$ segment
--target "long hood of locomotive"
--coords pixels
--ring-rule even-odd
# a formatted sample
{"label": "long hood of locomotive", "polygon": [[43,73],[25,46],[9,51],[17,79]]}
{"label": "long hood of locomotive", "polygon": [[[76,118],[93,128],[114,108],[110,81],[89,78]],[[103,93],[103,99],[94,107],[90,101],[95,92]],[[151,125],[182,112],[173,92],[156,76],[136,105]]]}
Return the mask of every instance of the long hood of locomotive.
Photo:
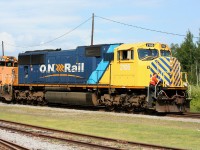
{"label": "long hood of locomotive", "polygon": [[176,59],[178,58],[172,57],[161,57],[154,60],[150,63],[150,78],[153,74],[154,73],[158,73],[158,78],[162,81],[164,86],[169,87],[180,87],[182,86],[181,69],[180,62]]}
{"label": "long hood of locomotive", "polygon": [[[106,44],[99,46],[100,51],[97,58],[95,55],[97,52],[93,50],[86,53],[86,47],[76,47],[78,48],[73,50],[53,51],[39,51],[33,52],[23,53],[19,55],[19,84],[31,84],[29,83],[38,84],[69,84],[67,83],[74,84],[97,84],[104,74],[109,65],[111,60],[109,58],[112,57],[115,48],[121,44]],[[105,61],[104,56],[108,58]]]}

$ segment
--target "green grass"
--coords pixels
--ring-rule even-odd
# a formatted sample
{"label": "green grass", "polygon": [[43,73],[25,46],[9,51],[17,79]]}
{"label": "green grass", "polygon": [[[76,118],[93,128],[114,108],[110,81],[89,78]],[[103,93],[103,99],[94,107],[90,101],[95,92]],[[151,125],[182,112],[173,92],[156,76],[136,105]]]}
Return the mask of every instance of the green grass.
{"label": "green grass", "polygon": [[200,149],[200,141],[199,143],[200,135],[200,123],[194,123],[175,121],[170,121],[155,119],[140,118],[134,117],[130,115],[126,116],[119,116],[111,115],[104,113],[100,113],[96,114],[92,113],[72,111],[58,111],[46,110],[38,108],[37,109],[22,107],[13,107],[9,106],[0,106],[0,119],[4,119],[26,123],[48,127],[64,130],[106,137],[142,142],[156,144],[175,147],[190,149]]}
{"label": "green grass", "polygon": [[191,94],[192,100],[190,104],[191,104],[191,112],[200,112],[200,86],[191,86]]}

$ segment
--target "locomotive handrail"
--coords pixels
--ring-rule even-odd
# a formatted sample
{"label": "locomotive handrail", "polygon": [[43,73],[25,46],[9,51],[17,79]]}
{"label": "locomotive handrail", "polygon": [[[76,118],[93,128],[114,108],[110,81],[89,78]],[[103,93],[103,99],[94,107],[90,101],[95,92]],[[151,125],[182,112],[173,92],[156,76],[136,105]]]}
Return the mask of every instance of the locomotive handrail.
{"label": "locomotive handrail", "polygon": [[155,90],[154,94],[154,97],[157,98],[157,87],[159,83],[160,85],[160,81],[159,80],[155,86],[154,92]]}
{"label": "locomotive handrail", "polygon": [[147,89],[147,102],[149,102],[149,93],[150,89],[149,91],[150,86],[148,86]]}
{"label": "locomotive handrail", "polygon": [[[181,86],[187,86],[188,88],[187,92],[188,90],[187,94],[188,92],[188,96],[189,98],[187,99],[191,99],[191,90],[192,92],[191,86],[188,81],[188,80],[187,76],[188,78],[187,72],[181,72]],[[185,79],[185,81],[182,80]],[[185,82],[186,85],[184,85]],[[184,75],[184,79],[183,77]]]}

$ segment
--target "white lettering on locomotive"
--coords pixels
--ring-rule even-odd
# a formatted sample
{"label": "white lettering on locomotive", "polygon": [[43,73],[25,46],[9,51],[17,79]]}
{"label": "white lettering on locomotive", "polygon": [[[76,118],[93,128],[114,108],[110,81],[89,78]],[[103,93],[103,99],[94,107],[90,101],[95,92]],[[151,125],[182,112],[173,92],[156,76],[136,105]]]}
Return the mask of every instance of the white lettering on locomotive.
{"label": "white lettering on locomotive", "polygon": [[48,72],[54,72],[54,68],[55,64],[50,65],[49,63],[48,66]]}
{"label": "white lettering on locomotive", "polygon": [[40,68],[40,72],[44,73],[46,70],[46,66],[45,65],[41,65]]}
{"label": "white lettering on locomotive", "polygon": [[120,64],[120,70],[122,71],[129,70],[127,71],[131,70],[131,68],[130,64]]}
{"label": "white lettering on locomotive", "polygon": [[49,72],[47,73],[53,72],[57,72],[55,71],[60,72],[84,72],[84,63],[77,63],[74,65],[69,64],[71,63],[67,63],[65,64],[48,64],[47,66],[43,64],[44,65],[41,65],[39,69],[41,73],[42,73]]}

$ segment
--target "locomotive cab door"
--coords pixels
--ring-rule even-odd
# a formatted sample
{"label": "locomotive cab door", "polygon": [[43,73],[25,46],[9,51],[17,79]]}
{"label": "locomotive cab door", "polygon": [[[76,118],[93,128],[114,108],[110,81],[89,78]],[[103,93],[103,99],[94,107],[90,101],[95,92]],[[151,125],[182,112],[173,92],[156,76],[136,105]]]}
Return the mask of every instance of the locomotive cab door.
{"label": "locomotive cab door", "polygon": [[25,84],[29,83],[30,77],[29,68],[31,68],[27,65],[24,65],[23,67],[23,71],[21,71],[20,76],[21,80],[19,81],[23,81],[21,83]]}
{"label": "locomotive cab door", "polygon": [[112,80],[111,84],[116,85],[129,86],[133,86],[134,84],[135,68],[134,63],[135,65],[134,56],[134,50],[132,49],[125,49],[121,50],[121,49],[116,52],[117,56],[115,56],[115,60],[112,66],[111,65],[112,72],[112,76],[111,74]]}
{"label": "locomotive cab door", "polygon": [[28,74],[28,69],[29,67],[28,66],[24,66],[24,77],[25,79],[28,78],[29,72]]}

